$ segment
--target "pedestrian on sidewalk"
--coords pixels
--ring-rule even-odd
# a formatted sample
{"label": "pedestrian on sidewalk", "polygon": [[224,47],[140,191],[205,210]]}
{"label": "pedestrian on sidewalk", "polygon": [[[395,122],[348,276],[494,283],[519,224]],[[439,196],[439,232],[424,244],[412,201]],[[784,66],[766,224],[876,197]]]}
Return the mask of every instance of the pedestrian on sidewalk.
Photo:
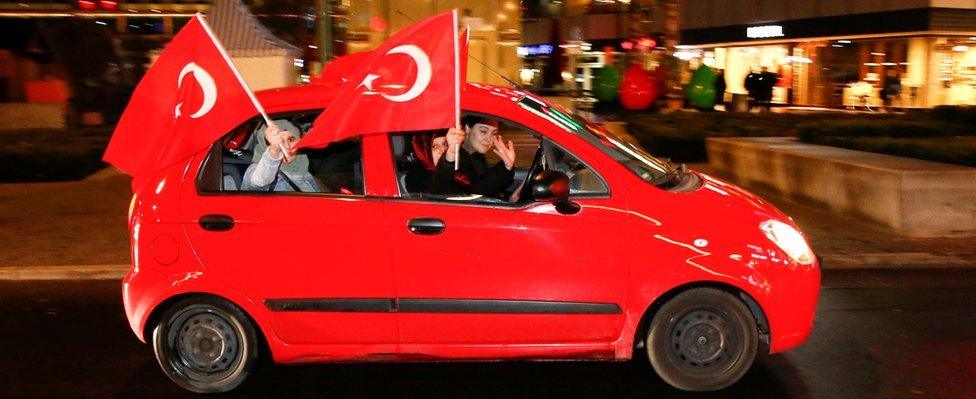
{"label": "pedestrian on sidewalk", "polygon": [[727,107],[724,107],[725,102],[724,100],[725,96],[725,92],[727,87],[725,79],[724,70],[722,69],[717,69],[716,78],[714,85],[715,91],[715,105],[722,105],[727,111]]}
{"label": "pedestrian on sidewalk", "polygon": [[761,108],[764,108],[766,112],[770,111],[771,102],[774,88],[776,84],[778,77],[776,73],[770,72],[768,67],[762,66],[758,82],[760,93],[759,103]]}
{"label": "pedestrian on sidewalk", "polygon": [[748,98],[749,102],[748,111],[751,111],[754,107],[758,105],[761,91],[761,75],[754,70],[745,77],[744,86],[748,94]]}
{"label": "pedestrian on sidewalk", "polygon": [[885,75],[881,91],[881,95],[885,108],[891,107],[893,103],[893,99],[900,97],[901,87],[901,80],[898,75],[898,71],[894,69],[888,69]]}

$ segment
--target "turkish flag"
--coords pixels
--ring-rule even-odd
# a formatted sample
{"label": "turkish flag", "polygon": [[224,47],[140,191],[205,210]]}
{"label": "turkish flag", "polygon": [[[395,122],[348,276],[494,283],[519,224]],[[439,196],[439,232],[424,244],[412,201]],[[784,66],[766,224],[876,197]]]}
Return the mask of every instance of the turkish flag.
{"label": "turkish flag", "polygon": [[323,147],[332,142],[358,135],[371,133],[436,129],[456,126],[459,118],[460,91],[464,76],[459,65],[459,46],[456,10],[434,16],[403,29],[362,58],[356,71],[339,90],[334,100],[315,121],[309,133],[298,142],[298,147]]}
{"label": "turkish flag", "polygon": [[257,107],[252,95],[201,15],[197,14],[171,41],[137,86],[116,127],[103,159],[136,179],[150,177],[155,171],[175,164],[210,146],[219,138],[255,114]]}
{"label": "turkish flag", "polygon": [[310,83],[328,85],[332,84],[339,85],[346,83],[352,75],[357,75],[361,69],[361,65],[371,54],[369,51],[349,54],[332,59],[326,64],[320,76],[312,78]]}
{"label": "turkish flag", "polygon": [[460,64],[459,66],[461,79],[459,80],[462,84],[466,81],[468,61],[469,53],[468,53],[470,37],[469,27],[466,27],[459,36],[460,45],[459,50],[459,55],[458,59]]}

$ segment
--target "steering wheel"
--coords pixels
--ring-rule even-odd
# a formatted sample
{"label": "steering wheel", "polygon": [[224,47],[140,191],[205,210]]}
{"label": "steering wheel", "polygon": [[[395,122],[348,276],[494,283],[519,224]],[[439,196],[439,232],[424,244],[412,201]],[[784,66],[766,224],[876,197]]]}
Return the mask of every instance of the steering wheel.
{"label": "steering wheel", "polygon": [[528,172],[525,179],[520,183],[508,198],[509,203],[517,203],[521,199],[522,195],[531,191],[531,181],[534,176],[541,168],[541,164],[544,154],[544,146],[541,142],[533,158],[533,161],[528,169]]}

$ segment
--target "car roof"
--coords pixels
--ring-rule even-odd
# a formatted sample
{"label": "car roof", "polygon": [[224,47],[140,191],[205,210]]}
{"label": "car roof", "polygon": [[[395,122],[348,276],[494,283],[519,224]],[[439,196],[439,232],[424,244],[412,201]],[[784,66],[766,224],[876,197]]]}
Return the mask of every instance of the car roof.
{"label": "car roof", "polygon": [[[259,91],[255,93],[262,106],[270,113],[325,108],[333,101],[341,88],[340,84],[331,83],[329,84],[314,84],[276,88]],[[510,105],[530,94],[520,89],[481,83],[467,82],[462,91],[462,107],[466,107],[477,103],[498,106]]]}

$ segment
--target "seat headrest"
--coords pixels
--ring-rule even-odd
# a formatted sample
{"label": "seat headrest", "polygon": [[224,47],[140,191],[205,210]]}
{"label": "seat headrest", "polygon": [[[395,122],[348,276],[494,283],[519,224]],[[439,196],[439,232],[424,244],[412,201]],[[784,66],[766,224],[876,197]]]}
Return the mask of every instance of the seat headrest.
{"label": "seat headrest", "polygon": [[401,160],[405,157],[407,148],[407,135],[391,135],[391,145],[393,154],[395,159]]}

